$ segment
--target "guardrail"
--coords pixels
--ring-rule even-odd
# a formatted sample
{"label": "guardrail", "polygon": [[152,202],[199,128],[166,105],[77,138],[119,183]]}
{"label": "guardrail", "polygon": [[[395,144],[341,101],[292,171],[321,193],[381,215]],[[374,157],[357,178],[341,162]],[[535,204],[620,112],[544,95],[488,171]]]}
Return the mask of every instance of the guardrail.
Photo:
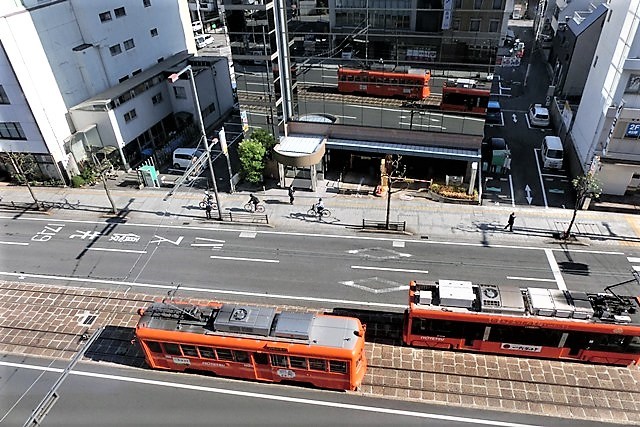
{"label": "guardrail", "polygon": [[259,214],[243,212],[236,212],[231,211],[222,213],[222,221],[236,222],[255,223],[265,224],[269,224],[268,215],[266,214]]}
{"label": "guardrail", "polygon": [[388,230],[393,231],[398,231],[402,232],[406,231],[406,221],[400,222],[391,222],[387,223],[383,221],[377,221],[362,219],[362,229]]}

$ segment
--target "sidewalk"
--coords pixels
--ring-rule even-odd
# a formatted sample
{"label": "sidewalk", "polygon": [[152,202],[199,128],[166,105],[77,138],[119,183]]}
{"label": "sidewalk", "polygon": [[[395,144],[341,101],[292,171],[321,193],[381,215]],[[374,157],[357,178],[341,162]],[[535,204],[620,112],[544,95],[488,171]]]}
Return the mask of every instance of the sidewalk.
{"label": "sidewalk", "polygon": [[[563,243],[553,238],[554,234],[564,231],[571,220],[572,210],[563,209],[504,205],[460,205],[435,202],[403,191],[393,194],[389,212],[389,222],[406,222],[407,238],[415,238],[489,244],[544,245],[556,246]],[[254,192],[265,206],[270,227],[280,230],[318,233],[360,233],[363,219],[382,222],[386,220],[387,198],[368,195],[351,195],[337,194],[334,181],[324,181],[317,192],[296,191],[294,205],[290,205],[286,189],[277,188]],[[151,224],[172,224],[220,227],[241,225],[237,222],[206,220],[204,210],[199,209],[198,204],[203,198],[203,190],[184,188],[167,198],[169,188],[111,188],[111,194],[123,220]],[[596,211],[579,211],[573,231],[577,238],[576,245],[599,246],[640,246],[640,218],[631,214]],[[110,204],[102,185],[80,189],[49,187],[35,187],[34,192],[40,201],[79,203],[78,207],[65,209],[53,208],[48,214],[72,219],[101,220],[110,217]],[[0,188],[0,208],[5,214],[23,211],[10,208],[11,203],[29,203],[33,201],[26,187],[2,184]],[[233,194],[220,193],[222,212],[244,212],[243,206],[249,199],[250,191],[240,191]],[[333,215],[320,221],[305,214],[320,196]],[[515,212],[516,218],[513,232],[505,231],[504,227],[511,212]],[[211,214],[216,218],[216,209]]]}

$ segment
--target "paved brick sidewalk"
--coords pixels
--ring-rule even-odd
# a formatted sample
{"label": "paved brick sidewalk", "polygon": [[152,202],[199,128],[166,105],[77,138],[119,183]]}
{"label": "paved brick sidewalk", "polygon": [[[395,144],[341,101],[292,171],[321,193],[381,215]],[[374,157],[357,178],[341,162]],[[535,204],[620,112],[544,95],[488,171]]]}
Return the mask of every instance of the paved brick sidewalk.
{"label": "paved brick sidewalk", "polygon": [[[640,425],[640,367],[611,367],[549,361],[397,347],[370,342],[367,346],[369,369],[360,392],[366,395],[418,400],[426,402],[572,418],[598,420],[626,425]],[[103,360],[135,366],[143,366],[141,358],[129,341],[138,318],[136,310],[161,297],[143,294],[60,286],[49,286],[0,281],[0,353],[24,354],[69,359],[83,346],[83,337],[106,325],[110,329],[95,344],[93,360]],[[203,302],[189,299],[194,303]]]}

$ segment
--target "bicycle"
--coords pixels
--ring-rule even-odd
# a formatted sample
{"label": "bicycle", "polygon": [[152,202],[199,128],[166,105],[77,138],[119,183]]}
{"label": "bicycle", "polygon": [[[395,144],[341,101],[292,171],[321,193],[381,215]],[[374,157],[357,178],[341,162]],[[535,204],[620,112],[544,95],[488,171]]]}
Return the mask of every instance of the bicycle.
{"label": "bicycle", "polygon": [[322,209],[322,211],[318,212],[314,204],[307,212],[307,215],[310,216],[318,217],[321,219],[324,217],[329,217],[331,216],[331,212],[326,208]]}
{"label": "bicycle", "polygon": [[207,204],[210,204],[212,208],[213,209],[217,209],[217,206],[215,202],[210,198],[205,197],[199,204],[200,209],[206,209]]}
{"label": "bicycle", "polygon": [[253,213],[264,213],[265,209],[264,205],[261,204],[255,205],[251,202],[249,202],[244,205],[244,209],[248,212]]}

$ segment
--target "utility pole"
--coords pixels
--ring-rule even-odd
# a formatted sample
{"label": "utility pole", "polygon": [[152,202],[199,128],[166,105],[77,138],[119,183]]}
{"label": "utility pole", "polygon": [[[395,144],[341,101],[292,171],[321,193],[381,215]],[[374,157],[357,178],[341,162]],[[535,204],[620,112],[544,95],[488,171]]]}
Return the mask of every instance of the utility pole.
{"label": "utility pole", "polygon": [[406,166],[401,167],[400,162],[402,156],[398,155],[396,159],[391,162],[391,171],[386,175],[388,188],[387,193],[387,204],[386,215],[385,228],[389,230],[390,216],[390,208],[391,202],[392,188],[393,182],[398,181],[404,180],[404,176],[406,172]]}

